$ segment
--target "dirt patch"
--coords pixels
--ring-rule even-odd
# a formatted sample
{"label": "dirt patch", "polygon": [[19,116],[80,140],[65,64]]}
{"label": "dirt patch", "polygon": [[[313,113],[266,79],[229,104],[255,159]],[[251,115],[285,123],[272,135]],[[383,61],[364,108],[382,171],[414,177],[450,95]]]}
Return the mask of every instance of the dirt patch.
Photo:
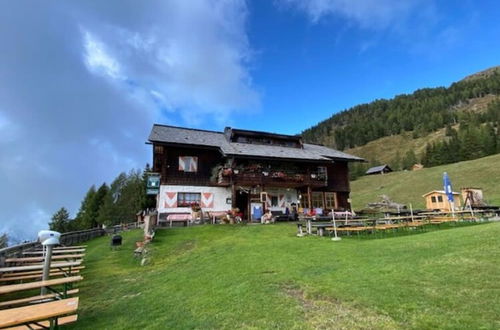
{"label": "dirt patch", "polygon": [[286,295],[296,300],[302,308],[304,319],[310,328],[315,329],[398,329],[402,327],[390,317],[376,312],[365,307],[361,307],[348,302],[344,302],[334,298],[330,298],[320,297],[316,298],[308,297],[302,289],[289,285],[285,285],[283,290]]}

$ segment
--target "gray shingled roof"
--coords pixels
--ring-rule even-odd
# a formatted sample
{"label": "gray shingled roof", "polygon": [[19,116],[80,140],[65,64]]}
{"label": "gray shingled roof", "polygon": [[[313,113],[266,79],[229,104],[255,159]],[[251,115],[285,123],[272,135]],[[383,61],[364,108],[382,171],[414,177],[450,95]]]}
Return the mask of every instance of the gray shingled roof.
{"label": "gray shingled roof", "polygon": [[387,164],[383,165],[382,165],[370,168],[366,171],[366,174],[369,174],[378,173],[382,171],[387,167],[388,168],[392,171],[392,170]]}
{"label": "gray shingled roof", "polygon": [[352,161],[363,161],[363,159],[358,157],[341,152],[327,147],[310,144],[303,144],[303,148],[286,147],[280,146],[251,144],[230,142],[222,132],[209,131],[154,124],[148,140],[151,142],[159,142],[177,144],[185,144],[219,148],[224,155],[229,156],[247,156],[294,159],[311,160],[330,160],[334,159]]}

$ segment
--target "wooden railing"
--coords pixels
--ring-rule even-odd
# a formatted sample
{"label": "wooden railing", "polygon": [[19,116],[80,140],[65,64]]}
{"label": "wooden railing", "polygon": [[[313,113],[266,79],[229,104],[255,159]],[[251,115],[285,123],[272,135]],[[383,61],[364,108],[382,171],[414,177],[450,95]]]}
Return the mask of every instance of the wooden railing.
{"label": "wooden railing", "polygon": [[[65,245],[71,245],[80,243],[91,239],[97,237],[102,236],[106,234],[106,230],[99,228],[92,229],[72,232],[62,233],[60,239],[60,244]],[[31,241],[8,247],[0,249],[0,267],[4,266],[4,259],[12,257],[21,257],[24,251],[28,251],[41,246],[41,244],[37,241]]]}
{"label": "wooden railing", "polygon": [[245,172],[236,174],[234,173],[230,176],[222,176],[223,182],[232,182],[243,185],[258,185],[275,186],[292,187],[303,186],[322,187],[327,185],[327,180],[325,177],[319,178],[315,173],[313,178],[310,174],[289,173],[277,172],[264,174],[259,172]]}

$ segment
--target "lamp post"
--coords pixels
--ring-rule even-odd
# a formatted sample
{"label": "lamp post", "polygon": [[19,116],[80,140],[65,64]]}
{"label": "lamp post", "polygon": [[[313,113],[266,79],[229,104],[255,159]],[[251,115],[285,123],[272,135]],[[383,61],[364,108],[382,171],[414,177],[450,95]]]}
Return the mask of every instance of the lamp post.
{"label": "lamp post", "polygon": [[[59,244],[60,234],[61,233],[53,231],[47,230],[43,230],[38,233],[38,237],[44,249],[44,265],[43,270],[42,281],[45,281],[49,279],[52,254],[53,247]],[[45,295],[47,292],[47,288],[42,286],[41,291],[41,295]]]}

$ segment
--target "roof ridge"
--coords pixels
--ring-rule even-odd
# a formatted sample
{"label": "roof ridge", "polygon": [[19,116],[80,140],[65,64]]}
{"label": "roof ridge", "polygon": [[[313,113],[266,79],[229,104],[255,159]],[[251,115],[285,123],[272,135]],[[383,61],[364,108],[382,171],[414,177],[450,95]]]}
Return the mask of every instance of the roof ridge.
{"label": "roof ridge", "polygon": [[192,128],[183,127],[172,125],[160,124],[154,123],[153,126],[158,126],[162,127],[175,128],[184,130],[195,131],[208,132],[212,133],[225,134],[221,131],[208,130],[204,129]]}

